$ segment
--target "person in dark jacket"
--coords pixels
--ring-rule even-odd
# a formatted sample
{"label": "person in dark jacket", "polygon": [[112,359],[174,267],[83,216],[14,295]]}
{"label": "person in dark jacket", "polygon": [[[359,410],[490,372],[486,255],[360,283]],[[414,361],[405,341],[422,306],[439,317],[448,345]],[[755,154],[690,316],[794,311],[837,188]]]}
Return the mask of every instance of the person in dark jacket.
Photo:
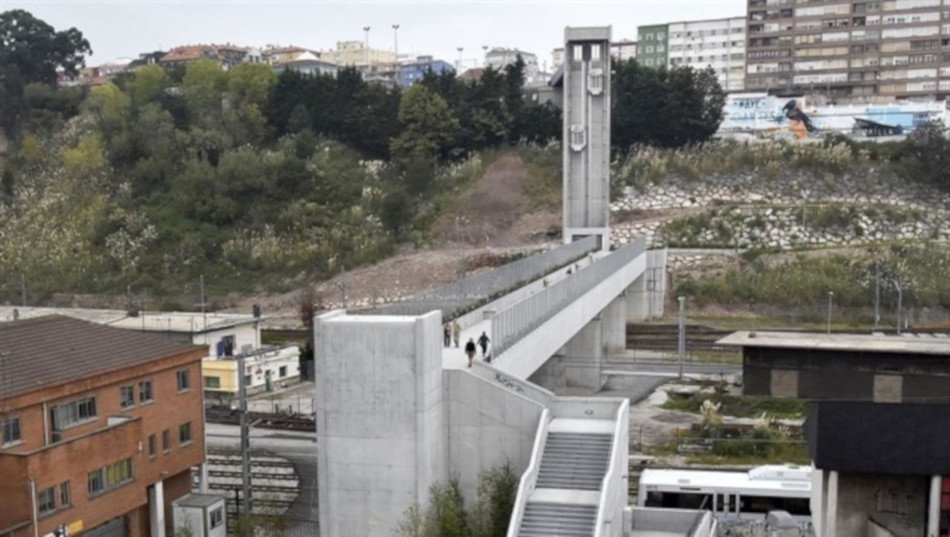
{"label": "person in dark jacket", "polygon": [[468,367],[471,368],[473,363],[474,358],[476,353],[476,346],[475,341],[470,337],[468,341],[465,345],[465,352],[468,358]]}
{"label": "person in dark jacket", "polygon": [[490,339],[484,331],[479,338],[478,343],[481,348],[483,358],[485,357]]}

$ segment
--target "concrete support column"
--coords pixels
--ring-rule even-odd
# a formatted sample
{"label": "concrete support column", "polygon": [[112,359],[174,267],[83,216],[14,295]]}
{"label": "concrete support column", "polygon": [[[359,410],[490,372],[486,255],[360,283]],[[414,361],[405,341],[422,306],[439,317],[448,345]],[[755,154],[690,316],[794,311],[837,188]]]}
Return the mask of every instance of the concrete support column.
{"label": "concrete support column", "polygon": [[837,513],[838,495],[839,475],[837,471],[830,471],[828,475],[827,490],[827,499],[825,505],[825,520],[823,530],[819,537],[835,537],[837,534]]}
{"label": "concrete support column", "polygon": [[825,510],[826,495],[824,474],[824,470],[813,469],[811,476],[812,493],[809,501],[812,518],[812,522],[816,537],[822,537],[823,518],[823,514]]}
{"label": "concrete support column", "polygon": [[202,462],[199,466],[199,492],[203,494],[208,494],[208,467],[206,462]]}
{"label": "concrete support column", "polygon": [[602,371],[606,353],[604,341],[604,334],[603,321],[601,317],[596,317],[584,327],[564,346],[564,372],[567,385],[576,386],[599,390],[603,387]]}
{"label": "concrete support column", "polygon": [[602,314],[604,330],[604,341],[607,354],[611,354],[622,353],[626,348],[626,325],[627,319],[626,312],[627,300],[624,295],[620,295],[609,304]]}
{"label": "concrete support column", "polygon": [[927,537],[937,537],[939,530],[940,514],[941,506],[942,476],[936,475],[931,478],[927,511]]}
{"label": "concrete support column", "polygon": [[627,323],[635,323],[642,322],[648,319],[650,315],[647,289],[648,271],[640,276],[628,287],[623,296],[626,300],[625,313]]}
{"label": "concrete support column", "polygon": [[152,486],[148,488],[150,533],[151,537],[165,537],[165,511],[164,500],[163,481],[159,480]]}

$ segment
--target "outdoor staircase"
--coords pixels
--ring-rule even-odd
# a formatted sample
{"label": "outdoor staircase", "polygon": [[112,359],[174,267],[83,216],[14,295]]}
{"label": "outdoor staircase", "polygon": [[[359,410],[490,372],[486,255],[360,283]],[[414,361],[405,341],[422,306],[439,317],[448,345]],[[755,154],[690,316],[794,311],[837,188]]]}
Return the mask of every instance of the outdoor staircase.
{"label": "outdoor staircase", "polygon": [[536,488],[599,491],[609,463],[612,440],[612,434],[590,434],[563,432],[553,432],[548,434],[547,442],[544,450]]}
{"label": "outdoor staircase", "polygon": [[592,535],[595,524],[597,505],[568,505],[556,503],[528,502],[520,531],[520,536],[534,536],[538,537],[555,536],[588,537]]}
{"label": "outdoor staircase", "polygon": [[546,437],[534,490],[528,499],[518,533],[519,537],[590,537],[594,535],[601,487],[610,462],[613,437],[614,422],[607,420],[555,419],[551,421]]}

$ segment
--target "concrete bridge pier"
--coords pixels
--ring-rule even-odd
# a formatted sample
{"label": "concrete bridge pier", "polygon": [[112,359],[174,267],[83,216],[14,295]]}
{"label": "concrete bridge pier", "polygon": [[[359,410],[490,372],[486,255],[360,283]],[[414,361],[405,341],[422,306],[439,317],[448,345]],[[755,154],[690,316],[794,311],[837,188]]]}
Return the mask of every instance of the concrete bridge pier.
{"label": "concrete bridge pier", "polygon": [[651,250],[646,252],[646,269],[630,286],[626,291],[627,303],[626,310],[627,322],[632,323],[641,322],[663,316],[665,312],[665,305],[667,281],[666,271],[667,257],[667,249],[661,250]]}
{"label": "concrete bridge pier", "polygon": [[602,313],[604,336],[604,342],[607,355],[612,355],[622,353],[626,348],[626,331],[628,299],[625,292],[610,303],[606,309]]}

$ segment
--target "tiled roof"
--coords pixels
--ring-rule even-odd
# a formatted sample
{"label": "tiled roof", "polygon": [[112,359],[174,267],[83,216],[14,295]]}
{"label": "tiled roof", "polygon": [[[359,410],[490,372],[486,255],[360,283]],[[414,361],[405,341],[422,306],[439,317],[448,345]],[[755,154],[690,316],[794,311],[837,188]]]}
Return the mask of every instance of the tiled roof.
{"label": "tiled roof", "polygon": [[148,363],[152,361],[194,350],[208,351],[206,347],[193,345],[174,340],[162,335],[110,327],[57,315],[0,324],[0,400],[44,388]]}

